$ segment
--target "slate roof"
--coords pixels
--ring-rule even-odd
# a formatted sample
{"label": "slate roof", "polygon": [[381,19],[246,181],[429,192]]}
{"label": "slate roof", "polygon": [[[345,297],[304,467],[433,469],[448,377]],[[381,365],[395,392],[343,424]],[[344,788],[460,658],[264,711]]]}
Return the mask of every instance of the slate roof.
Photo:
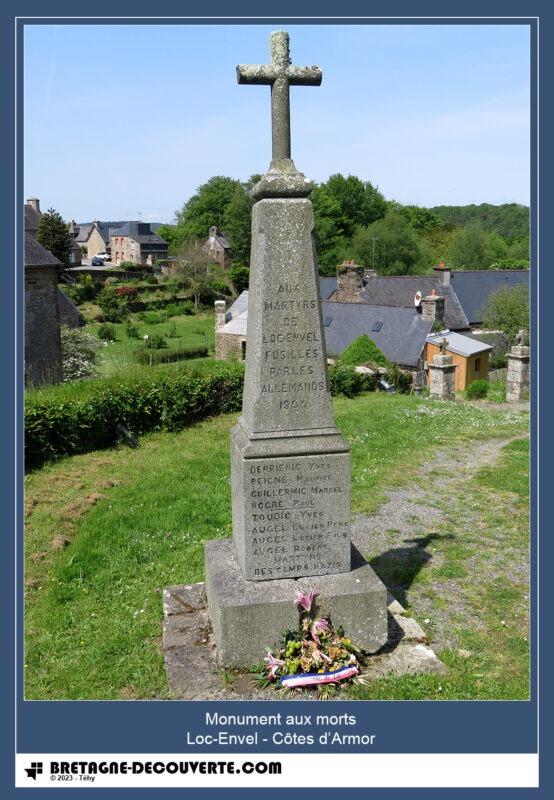
{"label": "slate roof", "polygon": [[[482,310],[487,305],[490,294],[501,288],[513,288],[520,285],[529,286],[529,270],[483,270],[479,271],[452,271],[451,285],[458,298],[467,318],[470,323],[478,323],[482,321]],[[450,328],[457,327],[447,323]]]}
{"label": "slate roof", "polygon": [[244,290],[237,298],[234,302],[229,308],[226,312],[225,321],[228,322],[233,319],[245,312],[247,312],[248,306],[248,290]]}
{"label": "slate roof", "polygon": [[414,309],[414,298],[417,291],[421,291],[422,296],[430,295],[433,289],[440,295],[445,298],[445,305],[444,320],[445,326],[451,329],[464,329],[469,328],[469,322],[452,286],[443,286],[439,277],[434,275],[405,276],[369,277],[361,293],[362,301],[375,305],[410,308]]}
{"label": "slate roof", "polygon": [[229,245],[228,240],[226,236],[223,232],[218,229],[213,235],[210,228],[210,233],[203,247],[207,249],[212,249],[210,246],[214,244],[219,244],[222,250],[229,249]]}
{"label": "slate roof", "polygon": [[167,245],[167,242],[153,232],[149,223],[138,222],[134,221],[129,221],[116,228],[110,228],[109,236],[128,237],[140,243],[150,243],[154,244]]}
{"label": "slate roof", "polygon": [[445,331],[437,334],[428,336],[427,341],[433,344],[440,346],[442,339],[446,339],[448,343],[446,349],[457,354],[468,357],[483,352],[489,351],[493,350],[492,346],[485,343],[456,332]]}
{"label": "slate roof", "polygon": [[88,238],[90,231],[92,227],[92,224],[80,224],[74,226],[74,235],[75,241],[79,244],[84,244]]}
{"label": "slate roof", "polygon": [[61,266],[61,262],[49,251],[40,244],[30,232],[25,232],[25,243],[24,264],[26,268],[31,267]]}
{"label": "slate roof", "polygon": [[337,277],[324,277],[320,276],[319,280],[320,288],[321,300],[328,300],[336,289],[337,287]]}
{"label": "slate roof", "polygon": [[[323,301],[322,306],[325,339],[328,352],[340,355],[344,349],[362,334],[367,334],[391,362],[408,367],[416,367],[433,324],[430,320],[424,320],[414,307],[410,308],[379,306],[362,303],[340,303],[329,301]],[[371,329],[375,327],[379,327],[378,332]]]}

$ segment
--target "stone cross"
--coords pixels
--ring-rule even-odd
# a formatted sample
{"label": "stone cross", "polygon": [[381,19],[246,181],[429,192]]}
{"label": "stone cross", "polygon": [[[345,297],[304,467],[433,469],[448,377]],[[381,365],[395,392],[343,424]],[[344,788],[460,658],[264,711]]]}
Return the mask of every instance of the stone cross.
{"label": "stone cross", "polygon": [[271,85],[272,125],[272,163],[275,167],[280,162],[291,160],[290,113],[289,85],[320,85],[322,80],[322,70],[316,66],[302,67],[291,65],[289,46],[289,34],[284,31],[271,32],[270,41],[271,64],[265,65],[237,65],[237,80],[239,84]]}

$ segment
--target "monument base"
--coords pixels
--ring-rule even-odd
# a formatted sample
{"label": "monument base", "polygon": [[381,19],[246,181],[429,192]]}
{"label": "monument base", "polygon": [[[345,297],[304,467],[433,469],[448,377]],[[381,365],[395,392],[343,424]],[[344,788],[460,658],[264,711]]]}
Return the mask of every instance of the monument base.
{"label": "monument base", "polygon": [[249,667],[261,661],[268,649],[275,649],[284,630],[298,626],[298,609],[293,603],[295,592],[316,589],[319,593],[317,604],[322,614],[330,617],[335,625],[340,625],[356,644],[369,653],[377,651],[387,640],[387,592],[384,585],[354,547],[352,554],[352,570],[345,573],[295,579],[282,579],[259,582],[245,580],[240,569],[232,539],[207,541],[205,545],[205,584],[209,613],[220,664],[231,667]]}

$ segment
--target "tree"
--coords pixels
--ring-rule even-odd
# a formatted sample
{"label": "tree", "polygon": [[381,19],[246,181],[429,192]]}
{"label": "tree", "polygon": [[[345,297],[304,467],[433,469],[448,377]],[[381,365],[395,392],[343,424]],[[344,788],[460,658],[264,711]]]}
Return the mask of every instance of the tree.
{"label": "tree", "polygon": [[180,245],[177,256],[178,261],[174,271],[177,280],[182,280],[190,289],[194,299],[196,309],[199,304],[201,296],[211,289],[214,281],[223,280],[225,276],[224,270],[218,263],[213,261],[203,249],[200,240],[190,242]]}
{"label": "tree", "polygon": [[482,325],[487,328],[495,330],[500,330],[507,334],[510,340],[514,341],[516,335],[521,328],[529,331],[529,294],[527,286],[522,286],[510,288],[501,288],[491,293],[487,304],[482,313]]}
{"label": "tree", "polygon": [[228,272],[229,277],[233,285],[234,290],[238,294],[247,289],[249,284],[249,269],[239,263],[235,263],[230,268]]}
{"label": "tree", "polygon": [[38,242],[60,260],[64,268],[69,268],[70,264],[70,256],[72,241],[68,226],[64,221],[60,214],[51,207],[46,213],[42,214],[37,228],[36,237]]}
{"label": "tree", "polygon": [[452,266],[464,269],[473,269],[475,270],[486,269],[490,262],[488,246],[488,235],[479,224],[472,224],[459,230],[453,238],[448,255],[448,260]]}
{"label": "tree", "polygon": [[198,188],[197,192],[185,204],[181,210],[176,213],[176,237],[178,245],[186,241],[207,237],[211,226],[220,226],[227,208],[232,199],[236,189],[241,186],[240,181],[224,176],[214,176]]}
{"label": "tree", "polygon": [[168,243],[169,247],[169,253],[174,256],[178,243],[178,231],[175,225],[163,224],[157,229],[156,234],[162,239]]}
{"label": "tree", "polygon": [[249,263],[250,256],[251,230],[252,198],[244,185],[238,184],[224,212],[222,228],[227,237],[231,253],[231,260],[242,264]]}
{"label": "tree", "polygon": [[430,255],[430,264],[437,264],[442,260],[446,261],[454,237],[456,232],[453,227],[445,224],[438,227],[432,227],[422,231],[421,237],[429,249]]}
{"label": "tree", "polygon": [[340,174],[333,174],[320,188],[327,191],[332,198],[339,204],[341,215],[341,223],[344,234],[349,238],[353,235],[357,227],[367,225],[383,217],[387,209],[386,201],[378,189],[369,182],[363,182],[358,177],[350,175],[346,178]]}
{"label": "tree", "polygon": [[345,234],[342,222],[342,214],[339,202],[323,187],[317,187],[312,191],[311,200],[313,205],[315,222],[314,231],[318,266],[320,274],[334,276],[336,272],[336,267],[342,260],[341,256],[346,250],[348,239]]}
{"label": "tree", "polygon": [[415,230],[421,232],[444,227],[444,223],[439,216],[429,209],[413,205],[402,205],[394,201],[388,203],[389,210],[393,210],[398,211]]}
{"label": "tree", "polygon": [[417,234],[402,215],[395,211],[389,210],[384,218],[364,228],[359,228],[352,239],[351,251],[357,263],[367,268],[375,268],[379,274],[388,275],[419,274],[423,273],[428,265],[430,255],[428,248],[425,243]]}

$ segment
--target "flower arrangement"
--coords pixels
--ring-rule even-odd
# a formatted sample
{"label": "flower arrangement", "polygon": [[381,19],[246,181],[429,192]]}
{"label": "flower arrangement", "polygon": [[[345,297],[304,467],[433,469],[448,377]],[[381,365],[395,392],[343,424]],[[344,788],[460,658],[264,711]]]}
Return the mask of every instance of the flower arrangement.
{"label": "flower arrangement", "polygon": [[363,682],[360,676],[362,661],[362,652],[344,633],[340,627],[335,628],[329,618],[318,613],[316,601],[317,592],[313,590],[306,592],[296,592],[293,602],[299,608],[299,625],[297,630],[287,630],[283,635],[280,647],[274,652],[268,651],[260,678],[261,685],[266,686],[278,681],[283,690],[292,690],[307,687],[316,688],[320,697],[328,697],[350,681]]}

